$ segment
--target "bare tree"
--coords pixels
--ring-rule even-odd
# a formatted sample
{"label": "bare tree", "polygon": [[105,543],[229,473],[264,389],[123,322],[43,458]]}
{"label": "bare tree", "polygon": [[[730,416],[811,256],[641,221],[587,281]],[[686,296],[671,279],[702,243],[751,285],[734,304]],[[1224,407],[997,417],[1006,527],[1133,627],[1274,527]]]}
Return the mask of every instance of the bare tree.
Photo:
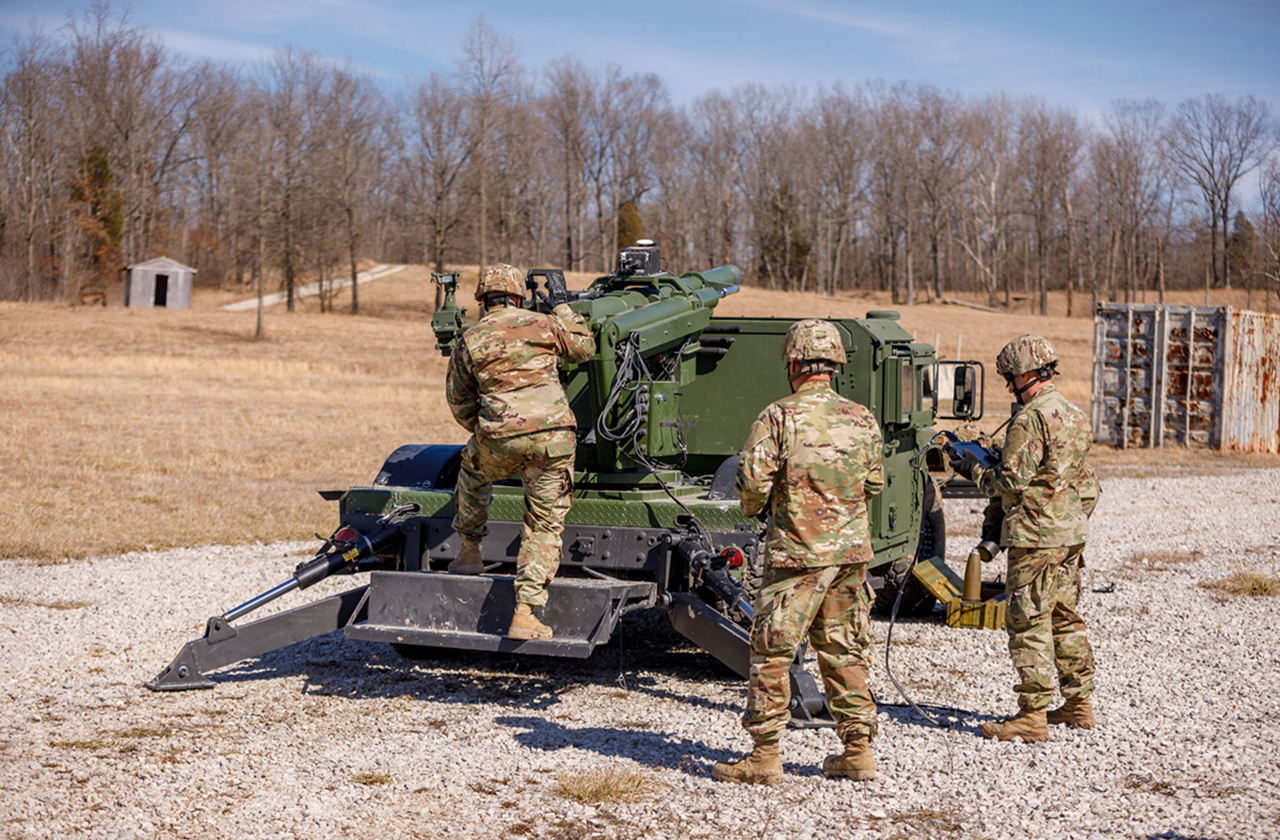
{"label": "bare tree", "polygon": [[962,104],[957,94],[949,92],[944,94],[931,86],[921,86],[916,93],[918,118],[920,125],[920,146],[918,154],[918,174],[924,205],[929,242],[934,296],[943,297],[943,282],[941,266],[941,247],[945,241],[950,212],[959,186],[959,166],[964,150],[964,139],[961,127]]}
{"label": "bare tree", "polygon": [[1107,207],[1109,222],[1115,231],[1126,301],[1132,290],[1146,281],[1140,265],[1151,260],[1144,253],[1144,243],[1155,242],[1157,281],[1161,272],[1161,256],[1167,231],[1156,232],[1170,187],[1171,175],[1164,143],[1166,129],[1163,104],[1153,99],[1143,101],[1117,100],[1104,118],[1107,133],[1096,138],[1093,149],[1096,175],[1101,179],[1100,186],[1108,200]]}
{"label": "bare tree", "polygon": [[351,314],[359,312],[358,282],[358,250],[362,217],[367,205],[366,196],[372,189],[372,183],[382,170],[383,135],[387,125],[385,101],[370,79],[356,74],[348,63],[347,67],[333,70],[321,109],[322,130],[315,141],[316,158],[323,174],[317,181],[317,192],[341,215],[351,282]]}
{"label": "bare tree", "polygon": [[1257,167],[1274,147],[1269,106],[1250,95],[1231,102],[1217,93],[1180,102],[1170,130],[1170,152],[1174,163],[1186,178],[1199,189],[1209,212],[1211,265],[1214,282],[1230,289],[1230,267],[1225,251],[1233,191],[1241,178]]}
{"label": "bare tree", "polygon": [[867,145],[864,138],[868,131],[868,117],[865,96],[861,91],[850,92],[838,84],[830,93],[819,91],[814,105],[813,132],[817,156],[818,187],[822,196],[822,215],[828,227],[825,289],[828,295],[834,295],[844,274],[846,253],[857,222],[864,185]]}
{"label": "bare tree", "polygon": [[915,92],[907,85],[901,83],[886,91],[882,83],[873,84],[872,145],[868,197],[872,222],[878,237],[877,262],[881,283],[890,289],[894,301],[911,305],[915,299],[915,253],[920,225],[921,189],[921,156],[923,142]]}
{"label": "bare tree", "polygon": [[737,232],[742,204],[740,181],[743,150],[740,138],[745,131],[745,121],[735,103],[717,90],[694,101],[690,109],[690,139],[687,147],[692,171],[693,189],[699,197],[699,226],[706,232],[701,235],[700,260],[713,265],[723,264],[736,257]]}
{"label": "bare tree", "polygon": [[272,220],[277,212],[273,202],[277,195],[272,188],[279,180],[281,159],[269,113],[269,94],[256,87],[247,87],[240,111],[239,139],[230,168],[235,185],[233,190],[240,208],[237,214],[245,220],[245,236],[251,244],[251,249],[246,255],[250,270],[250,278],[257,297],[256,339],[265,339],[264,301],[269,261],[268,254],[272,247]]}
{"label": "bare tree", "polygon": [[520,265],[539,262],[548,240],[544,232],[549,214],[545,212],[544,196],[551,194],[553,188],[545,149],[530,88],[523,84],[514,86],[496,114],[495,127],[491,134],[490,170],[492,178],[491,201],[494,207],[490,215],[495,228],[497,251],[503,262]]}
{"label": "bare tree", "polygon": [[624,204],[638,206],[654,184],[654,149],[656,138],[669,114],[668,96],[663,82],[655,74],[636,74],[621,80],[620,103],[625,116],[616,140],[612,163],[613,200],[609,216],[610,258],[622,246],[634,244],[618,241],[619,213]]}
{"label": "bare tree", "polygon": [[586,130],[586,146],[584,158],[584,168],[586,183],[592,195],[596,229],[594,240],[594,253],[598,270],[608,270],[612,249],[608,231],[612,193],[611,184],[612,166],[618,136],[627,117],[620,101],[622,76],[620,67],[610,64],[592,86],[584,121]]}
{"label": "bare tree", "polygon": [[1069,111],[1051,108],[1039,98],[1025,101],[1019,120],[1018,170],[1021,181],[1026,214],[1029,219],[1035,242],[1036,266],[1036,295],[1040,315],[1048,315],[1048,283],[1050,247],[1057,239],[1060,228],[1058,211],[1074,170],[1079,148],[1079,137],[1074,117]]}
{"label": "bare tree", "polygon": [[107,3],[95,3],[82,20],[69,23],[72,42],[69,71],[74,106],[84,108],[94,119],[81,147],[86,152],[96,143],[104,147],[123,199],[122,256],[126,263],[148,255],[156,229],[161,197],[178,170],[190,161],[190,151],[185,145],[204,77],[197,71],[178,70],[160,42],[143,30],[125,27],[126,16],[113,23]]}
{"label": "bare tree", "polygon": [[478,175],[479,214],[477,220],[479,269],[482,273],[487,262],[488,167],[489,139],[493,117],[523,72],[519,64],[519,54],[514,42],[490,27],[481,15],[475,19],[463,43],[463,56],[458,63],[458,69],[464,88],[470,95],[474,119],[472,126],[475,133],[475,159]]}
{"label": "bare tree", "polygon": [[547,70],[548,90],[543,100],[543,109],[556,141],[562,180],[560,187],[563,199],[564,267],[571,270],[577,266],[574,233],[582,224],[583,205],[585,200],[584,179],[586,150],[588,143],[586,132],[586,116],[595,95],[595,81],[582,64],[574,58],[566,56],[552,61]]}
{"label": "bare tree", "polygon": [[11,52],[13,69],[4,76],[3,101],[7,146],[17,202],[16,208],[21,219],[24,254],[24,275],[21,285],[14,290],[21,299],[35,300],[42,296],[42,274],[37,262],[39,228],[37,222],[42,216],[49,224],[54,162],[55,101],[50,94],[56,85],[58,52],[43,31],[35,30],[27,40],[15,39]]}
{"label": "bare tree", "polygon": [[[422,217],[429,232],[424,256],[434,263],[436,272],[443,272],[452,234],[462,220],[468,205],[467,197],[461,190],[461,178],[472,158],[480,137],[469,124],[472,114],[466,106],[462,93],[446,78],[434,73],[417,85],[410,102],[409,135],[406,141],[405,164]],[[442,289],[436,288],[436,309],[443,304]]]}
{"label": "bare tree", "polygon": [[1266,164],[1262,172],[1259,187],[1259,198],[1261,207],[1260,240],[1263,253],[1260,271],[1264,283],[1266,311],[1270,312],[1270,295],[1273,289],[1280,297],[1280,161],[1273,156]]}
{"label": "bare tree", "polygon": [[193,248],[197,255],[193,262],[207,278],[212,276],[220,285],[229,273],[238,269],[238,233],[236,189],[239,185],[232,168],[237,161],[234,156],[241,139],[240,134],[243,127],[245,94],[240,76],[227,68],[206,66],[201,70],[205,88],[194,107],[191,136],[193,163],[190,171],[199,211],[198,219],[192,225],[200,233]]}
{"label": "bare tree", "polygon": [[309,96],[318,83],[319,59],[315,54],[286,47],[277,51],[260,73],[257,84],[264,98],[265,114],[271,128],[278,164],[271,168],[275,177],[271,185],[274,206],[277,216],[280,262],[283,272],[287,311],[294,311],[296,282],[298,273],[299,204],[306,186],[308,173],[307,156],[311,142],[310,128],[305,117]]}
{"label": "bare tree", "polygon": [[708,205],[697,176],[692,151],[692,124],[686,107],[668,115],[654,139],[652,148],[654,189],[644,206],[646,230],[650,238],[658,242],[669,261],[690,264],[701,262],[699,255],[706,252]]}
{"label": "bare tree", "polygon": [[1007,306],[1009,295],[1004,263],[1008,247],[1008,229],[1012,208],[1012,158],[1011,145],[1014,138],[1015,116],[1012,104],[1006,96],[999,94],[986,97],[968,113],[965,121],[967,153],[965,163],[965,222],[957,239],[978,270],[988,293],[988,304],[995,305],[998,288],[1004,283]]}
{"label": "bare tree", "polygon": [[462,44],[455,74],[410,80],[393,118],[374,84],[347,66],[287,46],[248,75],[233,65],[187,65],[101,0],[51,37],[33,33],[0,58],[0,293],[7,298],[68,298],[90,278],[106,278],[121,262],[164,252],[200,267],[200,281],[280,285],[293,305],[298,278],[320,280],[322,310],[333,306],[335,274],[355,274],[364,258],[488,263],[490,259],[608,269],[619,245],[641,231],[659,241],[670,264],[682,267],[735,261],[748,268],[748,280],[788,289],[887,288],[905,304],[927,285],[935,298],[952,289],[983,289],[992,303],[1019,281],[1042,313],[1052,292],[1066,288],[1069,313],[1077,289],[1130,298],[1151,288],[1240,283],[1243,269],[1275,286],[1275,165],[1263,169],[1260,207],[1236,205],[1242,180],[1272,148],[1268,107],[1252,99],[1189,99],[1170,119],[1156,102],[1117,102],[1095,127],[1042,100],[1015,102],[1000,93],[972,100],[925,85],[878,83],[816,92],[747,85],[727,95],[714,91],[672,110],[661,78],[559,57],[535,77],[522,72],[514,43],[477,18]]}
{"label": "bare tree", "polygon": [[803,106],[799,91],[785,89],[770,91],[758,85],[745,85],[735,90],[734,97],[742,117],[742,137],[741,178],[748,197],[748,221],[751,227],[755,256],[760,275],[767,280],[771,288],[802,289],[807,279],[812,245],[804,231],[802,160],[797,117]]}

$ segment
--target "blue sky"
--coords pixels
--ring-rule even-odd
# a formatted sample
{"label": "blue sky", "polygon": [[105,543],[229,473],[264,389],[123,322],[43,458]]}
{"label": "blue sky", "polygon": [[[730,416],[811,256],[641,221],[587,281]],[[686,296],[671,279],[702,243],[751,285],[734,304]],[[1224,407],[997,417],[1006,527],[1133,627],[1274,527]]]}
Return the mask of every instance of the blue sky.
{"label": "blue sky", "polygon": [[[287,42],[339,60],[348,57],[395,88],[407,77],[453,69],[466,31],[478,15],[515,42],[527,69],[539,70],[551,59],[571,53],[591,68],[615,62],[628,72],[655,72],[665,80],[676,104],[715,88],[727,90],[745,82],[808,87],[877,79],[929,83],[972,96],[1001,90],[1015,95],[1034,94],[1092,117],[1106,110],[1113,99],[1157,97],[1172,107],[1185,98],[1215,91],[1230,97],[1252,93],[1280,111],[1280,0],[1138,0],[971,3],[939,0],[902,3],[825,0],[648,0],[639,4],[565,1],[464,3],[447,0],[133,0],[129,22],[154,30],[175,53],[252,64]],[[29,30],[33,20],[52,33],[90,6],[88,0],[0,0],[0,45]]]}

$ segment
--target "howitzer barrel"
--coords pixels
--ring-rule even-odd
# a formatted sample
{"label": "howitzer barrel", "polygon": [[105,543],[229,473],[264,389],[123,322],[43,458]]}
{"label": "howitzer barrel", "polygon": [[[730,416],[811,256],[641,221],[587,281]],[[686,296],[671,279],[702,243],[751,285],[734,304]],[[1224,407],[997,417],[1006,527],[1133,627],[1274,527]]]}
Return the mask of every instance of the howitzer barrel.
{"label": "howitzer barrel", "polygon": [[718,291],[719,297],[736,292],[742,283],[742,270],[734,264],[727,264],[722,266],[699,272],[690,272],[682,276],[686,278],[696,278],[709,287]]}
{"label": "howitzer barrel", "polygon": [[[599,324],[600,337],[605,345],[613,345],[625,338],[634,337],[639,351],[646,354],[678,345],[707,326],[713,309],[722,297],[740,290],[741,271],[736,265],[726,265],[702,272],[690,272],[677,279],[668,275],[657,279],[662,289],[662,299],[653,300],[650,295],[626,291],[625,285],[611,293],[591,300],[590,308],[583,313],[593,322]],[[651,280],[655,278],[622,278],[620,285],[643,279]],[[605,282],[619,282],[611,278]]]}

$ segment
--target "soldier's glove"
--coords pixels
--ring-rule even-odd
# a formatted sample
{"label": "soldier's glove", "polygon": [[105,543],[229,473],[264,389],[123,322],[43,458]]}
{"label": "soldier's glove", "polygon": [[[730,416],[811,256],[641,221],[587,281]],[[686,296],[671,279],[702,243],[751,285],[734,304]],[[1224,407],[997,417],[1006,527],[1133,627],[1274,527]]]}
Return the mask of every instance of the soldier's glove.
{"label": "soldier's glove", "polygon": [[967,451],[962,455],[952,455],[949,462],[952,469],[958,474],[970,480],[974,480],[975,472],[983,467],[982,463],[978,455],[972,451]]}

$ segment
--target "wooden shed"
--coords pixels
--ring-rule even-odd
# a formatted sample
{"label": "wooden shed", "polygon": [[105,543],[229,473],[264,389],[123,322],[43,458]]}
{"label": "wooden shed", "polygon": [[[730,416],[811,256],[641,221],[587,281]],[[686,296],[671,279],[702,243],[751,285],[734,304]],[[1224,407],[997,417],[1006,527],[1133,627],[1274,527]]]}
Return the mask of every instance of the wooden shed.
{"label": "wooden shed", "polygon": [[166,257],[160,257],[130,266],[126,270],[126,286],[125,305],[131,307],[178,308],[190,308],[192,281],[197,270]]}

